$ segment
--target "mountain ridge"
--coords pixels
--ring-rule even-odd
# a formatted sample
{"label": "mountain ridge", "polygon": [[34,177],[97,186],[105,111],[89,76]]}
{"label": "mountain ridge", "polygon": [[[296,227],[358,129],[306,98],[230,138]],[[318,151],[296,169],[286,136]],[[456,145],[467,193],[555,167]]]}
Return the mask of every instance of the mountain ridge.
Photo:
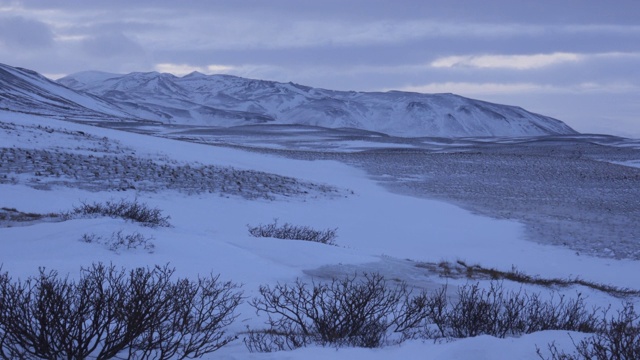
{"label": "mountain ridge", "polygon": [[298,84],[250,79],[224,74],[207,75],[196,72],[180,77],[168,73],[148,72],[115,76],[103,81],[84,81],[84,85],[78,86],[80,76],[70,75],[58,80],[62,84],[103,97],[138,116],[171,123],[234,126],[250,123],[298,124],[334,128],[349,127],[401,136],[429,136],[452,137],[479,136],[532,136],[576,133],[573,129],[556,119],[532,113],[516,106],[501,105],[467,98],[453,94],[425,94],[399,91],[371,92],[341,91],[315,88]]}
{"label": "mountain ridge", "polygon": [[501,105],[451,94],[425,94],[399,91],[379,92],[341,91],[315,88],[299,84],[250,79],[224,74],[207,75],[195,72],[181,77],[166,73],[152,72],[136,72],[124,75],[93,71],[87,71],[66,76],[54,82],[33,71],[0,64],[0,107],[13,111],[38,113],[43,115],[80,120],[137,121],[153,121],[168,124],[223,127],[258,124],[292,124],[318,126],[328,128],[354,128],[397,136],[414,137],[428,136],[443,137],[541,136],[545,135],[574,134],[578,133],[559,120],[529,112],[517,106]]}

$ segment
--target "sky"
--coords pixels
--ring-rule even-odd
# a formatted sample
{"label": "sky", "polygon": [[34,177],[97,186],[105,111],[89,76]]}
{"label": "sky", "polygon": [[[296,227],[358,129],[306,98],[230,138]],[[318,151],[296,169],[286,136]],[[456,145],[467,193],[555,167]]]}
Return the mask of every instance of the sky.
{"label": "sky", "polygon": [[244,0],[222,1],[113,0],[107,1],[71,0],[44,0],[22,1],[0,0],[0,62],[37,71],[53,79],[80,71],[95,70],[117,73],[156,71],[184,75],[196,70],[208,74],[223,73],[252,78],[289,82],[336,90],[375,91],[400,90],[433,93],[453,93],[481,100],[520,106],[530,111],[558,118],[581,132],[602,133],[640,138],[640,1],[636,0],[404,0]]}

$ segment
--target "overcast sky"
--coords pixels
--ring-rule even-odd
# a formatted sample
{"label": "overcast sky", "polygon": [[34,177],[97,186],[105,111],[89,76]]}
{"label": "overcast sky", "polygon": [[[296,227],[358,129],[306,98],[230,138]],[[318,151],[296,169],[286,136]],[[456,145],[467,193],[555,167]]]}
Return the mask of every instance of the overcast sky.
{"label": "overcast sky", "polygon": [[640,0],[466,0],[232,0],[228,1],[128,0],[50,0],[16,1],[0,0],[0,62],[35,70],[52,78],[86,70],[126,73],[136,71],[159,71],[183,75],[196,70],[207,74],[222,73],[342,90],[370,91],[403,90],[432,93],[449,92],[483,100],[521,106],[528,110],[558,118],[580,131],[640,137]]}

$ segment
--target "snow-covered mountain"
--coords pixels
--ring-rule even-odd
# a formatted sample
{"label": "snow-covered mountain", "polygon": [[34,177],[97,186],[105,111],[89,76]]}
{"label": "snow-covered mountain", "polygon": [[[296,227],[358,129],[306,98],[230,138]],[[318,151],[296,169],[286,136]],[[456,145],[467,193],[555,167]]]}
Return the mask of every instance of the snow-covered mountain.
{"label": "snow-covered mountain", "polygon": [[97,72],[82,72],[62,78],[59,83],[74,89],[98,96],[139,117],[169,123],[227,126],[263,123],[312,125],[333,128],[349,127],[403,136],[429,136],[452,137],[475,136],[531,136],[576,133],[569,126],[558,120],[526,111],[518,107],[495,104],[466,98],[452,94],[424,94],[394,91],[388,92],[357,92],[335,91],[302,86],[297,84],[248,79],[227,75],[206,75],[196,72],[180,77],[164,73],[153,72],[122,75]]}
{"label": "snow-covered mountain", "polygon": [[9,66],[0,63],[0,109],[24,113],[35,114],[74,120],[108,120],[132,118],[131,115],[97,96],[86,93],[81,93],[53,81],[31,70]]}
{"label": "snow-covered mountain", "polygon": [[70,75],[54,82],[33,71],[0,64],[0,109],[73,120],[94,121],[151,120],[171,124],[218,126],[232,126],[258,124],[295,124],[319,126],[329,128],[354,128],[385,133],[392,135],[416,137],[421,136],[455,137],[478,136],[532,136],[576,133],[569,126],[558,120],[526,111],[518,107],[495,104],[466,98],[451,94],[424,94],[394,91],[388,92],[350,92],[319,89],[288,83],[248,79],[227,75],[206,75],[195,72],[183,77],[154,72],[122,75],[91,71]]}

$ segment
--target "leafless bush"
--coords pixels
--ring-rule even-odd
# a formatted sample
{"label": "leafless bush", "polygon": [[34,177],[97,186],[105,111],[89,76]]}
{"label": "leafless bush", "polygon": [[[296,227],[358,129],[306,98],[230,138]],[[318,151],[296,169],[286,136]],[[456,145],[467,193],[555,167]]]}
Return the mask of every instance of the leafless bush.
{"label": "leafless bush", "polygon": [[365,274],[360,278],[355,276],[335,279],[328,283],[315,283],[308,285],[299,280],[293,285],[279,284],[274,287],[264,286],[260,288],[260,296],[250,301],[257,313],[266,313],[268,317],[266,330],[249,330],[245,343],[250,351],[259,351],[266,352],[293,349],[312,343],[337,346],[379,347],[385,343],[391,333],[399,334],[400,338],[411,329],[419,326],[428,316],[425,305],[425,293],[413,296],[405,283],[390,288],[380,274]]}
{"label": "leafless bush", "polygon": [[132,249],[142,249],[150,253],[154,252],[155,246],[153,243],[154,237],[145,237],[143,234],[136,232],[129,234],[123,234],[122,229],[116,232],[113,232],[109,238],[102,237],[93,233],[86,233],[81,236],[81,241],[88,243],[95,243],[107,246],[109,250],[119,253],[123,249],[131,250]]}
{"label": "leafless bush", "polygon": [[138,268],[128,272],[100,264],[82,270],[79,281],[73,281],[42,269],[37,277],[14,281],[6,273],[0,274],[0,359],[107,359],[118,358],[141,359],[179,359],[200,357],[216,350],[235,339],[223,330],[236,318],[234,311],[243,299],[234,283],[219,281],[217,276],[202,277],[195,281],[185,279],[171,280],[174,270],[167,267]]}
{"label": "leafless bush", "polygon": [[[440,308],[432,308],[431,313],[440,315],[432,318],[438,332],[433,331],[426,337],[435,338],[463,338],[481,335],[489,335],[502,338],[546,330],[566,330],[588,332],[592,332],[597,329],[599,321],[598,308],[589,308],[580,293],[575,299],[568,299],[563,296],[556,297],[552,296],[547,300],[543,300],[540,294],[529,294],[521,290],[517,291],[505,291],[500,282],[491,282],[489,289],[483,289],[477,284],[471,284],[459,288],[457,300],[452,302],[446,307],[441,306],[447,299],[432,300],[432,304],[440,304]],[[437,296],[444,297],[444,291]]]}
{"label": "leafless bush", "polygon": [[430,293],[412,294],[404,283],[390,288],[380,274],[365,274],[361,279],[355,276],[324,283],[308,285],[298,280],[293,285],[279,284],[272,288],[265,285],[259,289],[261,297],[253,299],[251,303],[258,313],[266,313],[268,317],[266,330],[249,330],[245,342],[250,351],[267,352],[293,349],[313,343],[325,345],[342,346],[376,347],[409,339],[449,339],[489,335],[502,338],[546,330],[565,330],[587,332],[595,332],[599,326],[598,308],[589,308],[581,294],[572,299],[552,294],[545,298],[539,294],[529,294],[522,290],[516,291],[504,290],[501,282],[493,282],[486,289],[477,284],[470,284],[460,287],[456,296],[449,299],[445,286]]}
{"label": "leafless bush", "polygon": [[278,219],[274,219],[273,223],[267,224],[260,224],[256,226],[251,226],[247,225],[250,234],[255,237],[268,237],[281,239],[309,241],[332,245],[335,245],[335,241],[337,229],[316,230],[307,226],[298,226],[287,223],[280,225],[278,223]]}
{"label": "leafless bush", "polygon": [[92,202],[94,203],[83,202],[71,211],[65,214],[65,218],[71,218],[79,216],[106,216],[128,220],[140,223],[145,226],[154,227],[166,227],[170,226],[169,220],[170,216],[163,216],[162,211],[157,208],[150,208],[147,204],[138,202],[137,199],[132,201],[124,199],[117,201],[107,201],[104,203]]}
{"label": "leafless bush", "polygon": [[640,359],[640,315],[635,310],[633,304],[627,302],[622,310],[618,311],[616,316],[604,320],[602,325],[598,330],[595,335],[582,340],[578,343],[574,343],[575,349],[573,353],[568,354],[561,350],[557,349],[554,343],[550,344],[548,348],[551,354],[550,358],[543,356],[541,349],[538,348],[537,353],[541,359],[562,360],[608,360],[612,359],[627,360],[635,360]]}

